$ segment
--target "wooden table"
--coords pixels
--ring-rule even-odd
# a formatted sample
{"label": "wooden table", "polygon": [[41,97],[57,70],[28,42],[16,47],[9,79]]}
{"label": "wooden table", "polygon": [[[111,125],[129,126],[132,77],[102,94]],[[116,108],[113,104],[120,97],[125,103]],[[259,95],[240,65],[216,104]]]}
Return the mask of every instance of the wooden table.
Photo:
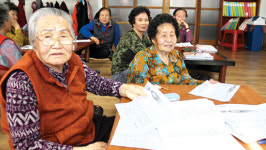
{"label": "wooden table", "polygon": [[[217,72],[219,73],[219,77],[218,81],[222,83],[225,83],[226,71],[227,66],[235,66],[235,61],[232,60],[224,56],[218,52],[219,53],[209,53],[215,58],[212,60],[189,60],[185,59],[182,53],[182,47],[176,47],[174,48],[180,51],[182,55],[187,68],[190,69],[197,69],[209,71],[213,72]],[[193,47],[190,48],[193,49]]]}
{"label": "wooden table", "polygon": [[88,62],[89,60],[90,49],[90,45],[94,43],[94,41],[90,41],[92,42],[79,42],[75,43],[75,48],[74,52],[75,52],[85,49],[85,61]]}
{"label": "wooden table", "polygon": [[[72,52],[75,52],[85,49],[85,61],[88,62],[89,60],[90,49],[90,45],[94,43],[94,41],[89,41],[91,42],[76,42],[75,45],[75,50]],[[22,49],[22,54],[24,54],[28,51],[33,49]]]}
{"label": "wooden table", "polygon": [[[226,104],[230,103],[243,104],[258,104],[265,103],[266,101],[266,100],[259,95],[249,87],[244,85],[239,87],[239,89],[233,97],[230,102],[222,102],[214,100],[211,100],[216,104]],[[189,92],[197,86],[193,85],[161,85],[161,86],[166,88],[170,90],[169,91],[165,90],[160,90],[164,93],[178,93],[180,96],[180,100],[186,100],[202,98],[203,97],[195,96],[187,93]],[[116,128],[120,117],[118,113],[117,113],[115,118],[114,125],[112,130],[110,139],[108,143],[108,150],[144,150],[140,148],[130,148],[126,147],[114,146],[110,145],[110,143],[114,134]],[[250,144],[246,144],[241,141],[237,139],[238,142],[244,147],[248,150],[252,150],[252,146],[254,145]],[[262,148],[260,149],[257,148],[256,150],[261,150],[265,149],[266,150],[266,144],[258,145],[257,143],[256,146]],[[131,101],[127,98],[122,97],[124,98],[121,99],[121,103],[125,103]],[[255,149],[254,147],[253,150],[255,150]]]}

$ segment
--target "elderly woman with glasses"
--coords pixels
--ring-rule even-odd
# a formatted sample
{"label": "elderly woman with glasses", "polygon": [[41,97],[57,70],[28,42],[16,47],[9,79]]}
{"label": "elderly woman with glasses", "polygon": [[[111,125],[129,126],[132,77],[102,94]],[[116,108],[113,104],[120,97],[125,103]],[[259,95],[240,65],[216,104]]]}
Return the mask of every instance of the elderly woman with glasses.
{"label": "elderly woman with glasses", "polygon": [[71,16],[61,10],[53,8],[43,8],[36,11],[29,20],[29,39],[34,48],[34,51],[28,51],[17,64],[12,67],[4,76],[1,82],[0,100],[1,104],[1,123],[3,131],[9,135],[9,144],[12,149],[95,149],[106,149],[106,142],[108,141],[114,118],[114,117],[101,116],[101,112],[95,111],[94,106],[92,101],[86,99],[87,95],[87,91],[99,95],[105,96],[105,95],[118,97],[125,96],[132,99],[140,95],[145,96],[142,86],[123,84],[110,79],[99,76],[96,72],[92,70],[73,52],[73,42],[74,32],[72,28],[72,23]]}

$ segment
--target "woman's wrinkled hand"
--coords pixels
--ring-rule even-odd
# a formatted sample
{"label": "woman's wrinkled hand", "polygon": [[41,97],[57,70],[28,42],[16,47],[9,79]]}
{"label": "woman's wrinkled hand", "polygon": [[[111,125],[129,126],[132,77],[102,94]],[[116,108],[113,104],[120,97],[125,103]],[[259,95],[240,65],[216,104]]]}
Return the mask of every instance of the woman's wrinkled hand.
{"label": "woman's wrinkled hand", "polygon": [[189,28],[188,24],[183,20],[179,20],[179,23],[178,21],[179,25],[185,26],[185,28]]}
{"label": "woman's wrinkled hand", "polygon": [[120,95],[126,97],[127,97],[132,100],[139,96],[146,96],[146,95],[143,90],[145,88],[143,87],[138,85],[130,84],[123,84],[122,86],[121,84],[120,91]]}
{"label": "woman's wrinkled hand", "polygon": [[89,39],[93,40],[98,46],[99,44],[100,43],[98,38],[93,36],[94,37],[92,37]]}
{"label": "woman's wrinkled hand", "polygon": [[93,143],[83,147],[74,147],[73,150],[107,150],[107,143],[103,142],[97,142]]}

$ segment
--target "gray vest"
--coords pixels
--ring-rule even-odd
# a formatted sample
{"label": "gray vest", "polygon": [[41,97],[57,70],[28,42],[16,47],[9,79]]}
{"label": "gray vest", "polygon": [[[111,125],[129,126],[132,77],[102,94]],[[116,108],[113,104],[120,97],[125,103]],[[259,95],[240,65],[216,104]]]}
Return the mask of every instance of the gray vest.
{"label": "gray vest", "polygon": [[93,33],[94,31],[93,35],[98,38],[100,43],[99,46],[100,47],[112,48],[111,47],[114,40],[115,25],[116,25],[115,21],[111,20],[110,19],[109,24],[106,28],[104,33],[102,32],[100,23],[99,19],[95,19],[94,22],[94,28]]}

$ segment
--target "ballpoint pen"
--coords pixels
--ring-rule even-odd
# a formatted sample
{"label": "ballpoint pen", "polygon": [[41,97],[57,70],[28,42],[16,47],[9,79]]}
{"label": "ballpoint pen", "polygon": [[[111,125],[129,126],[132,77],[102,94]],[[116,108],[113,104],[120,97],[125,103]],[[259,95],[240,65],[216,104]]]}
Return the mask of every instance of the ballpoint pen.
{"label": "ballpoint pen", "polygon": [[170,90],[166,88],[158,85],[156,83],[155,86],[156,87],[159,89]]}
{"label": "ballpoint pen", "polygon": [[257,141],[258,144],[266,144],[266,139],[262,139],[264,140]]}
{"label": "ballpoint pen", "polygon": [[170,90],[166,88],[161,86],[161,88],[165,90]]}

